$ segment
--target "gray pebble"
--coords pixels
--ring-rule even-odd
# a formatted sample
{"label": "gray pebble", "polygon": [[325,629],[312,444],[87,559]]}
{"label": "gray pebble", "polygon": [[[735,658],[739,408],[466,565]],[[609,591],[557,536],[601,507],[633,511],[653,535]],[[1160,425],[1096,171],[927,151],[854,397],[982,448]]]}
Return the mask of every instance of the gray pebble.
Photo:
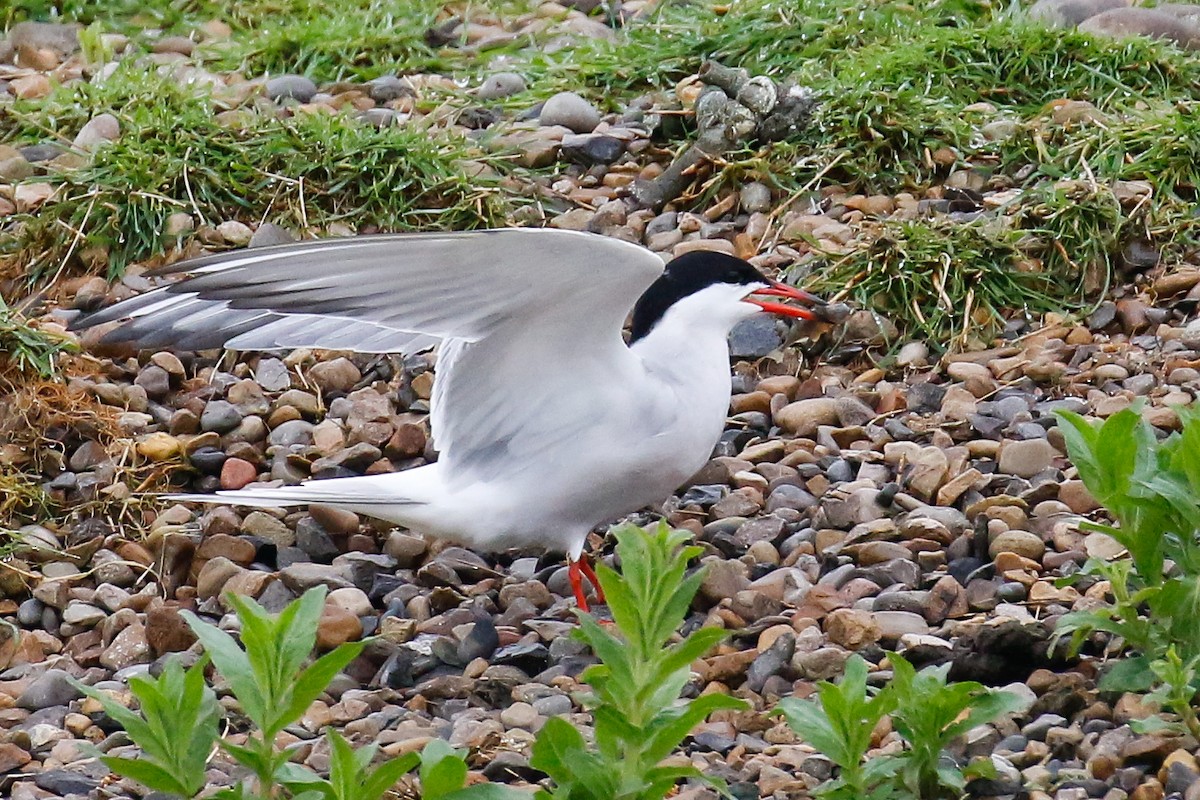
{"label": "gray pebble", "polygon": [[272,100],[293,99],[303,103],[309,102],[317,92],[317,86],[312,80],[304,76],[286,74],[267,79],[264,88],[267,96]]}
{"label": "gray pebble", "polygon": [[203,431],[214,431],[218,433],[226,433],[237,428],[243,418],[242,412],[230,402],[223,400],[214,400],[207,403],[201,416],[200,423]]}
{"label": "gray pebble", "polygon": [[50,669],[34,680],[17,699],[16,704],[19,708],[35,711],[47,708],[67,705],[70,701],[83,697],[82,693],[70,682],[68,673],[59,669]]}
{"label": "gray pebble", "polygon": [[588,133],[594,130],[600,121],[601,115],[589,102],[574,92],[562,92],[555,95],[545,102],[539,116],[539,123],[544,126],[560,125],[568,128],[576,133]]}
{"label": "gray pebble", "polygon": [[493,100],[505,98],[526,91],[527,86],[525,79],[520,74],[513,72],[501,72],[490,76],[481,84],[475,95],[482,100]]}

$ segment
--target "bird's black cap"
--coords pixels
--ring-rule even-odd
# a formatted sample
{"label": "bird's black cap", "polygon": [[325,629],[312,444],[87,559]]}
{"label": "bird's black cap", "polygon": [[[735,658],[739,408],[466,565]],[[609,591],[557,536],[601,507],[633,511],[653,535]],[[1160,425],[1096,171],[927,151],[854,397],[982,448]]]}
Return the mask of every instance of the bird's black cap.
{"label": "bird's black cap", "polygon": [[769,279],[746,261],[727,254],[710,251],[693,251],[674,259],[666,265],[664,272],[642,295],[634,306],[631,324],[631,343],[647,335],[675,302],[715,284],[737,284],[772,283]]}

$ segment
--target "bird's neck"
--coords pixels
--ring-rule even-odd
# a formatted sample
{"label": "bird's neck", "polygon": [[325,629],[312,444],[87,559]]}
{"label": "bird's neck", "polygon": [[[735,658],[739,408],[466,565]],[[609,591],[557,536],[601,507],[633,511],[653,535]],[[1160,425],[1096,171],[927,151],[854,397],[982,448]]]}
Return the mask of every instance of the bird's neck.
{"label": "bird's neck", "polygon": [[730,380],[728,331],[708,320],[693,320],[690,315],[669,313],[648,333],[631,346],[631,350],[640,360],[650,374],[666,380],[684,392],[706,387],[710,393],[723,390],[727,402]]}

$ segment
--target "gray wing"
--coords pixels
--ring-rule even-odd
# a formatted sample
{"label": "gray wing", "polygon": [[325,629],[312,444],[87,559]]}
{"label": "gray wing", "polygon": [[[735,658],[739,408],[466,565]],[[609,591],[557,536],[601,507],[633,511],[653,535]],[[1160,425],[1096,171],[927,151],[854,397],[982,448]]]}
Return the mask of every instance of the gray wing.
{"label": "gray wing", "polygon": [[[569,365],[582,353],[592,354],[587,363],[613,363],[627,356],[619,332],[634,302],[663,270],[662,259],[638,245],[599,235],[551,229],[501,229],[461,233],[395,234],[311,241],[218,254],[180,263],[152,272],[151,277],[180,277],[176,281],[82,318],[75,329],[119,322],[104,341],[132,341],[147,347],[266,349],[313,347],[371,352],[411,352],[442,340],[454,340],[439,368],[432,425],[444,457],[455,451],[464,456],[520,446],[521,415],[527,413],[528,397],[515,374],[530,366]],[[485,410],[492,420],[512,420],[489,425],[478,415]]]}

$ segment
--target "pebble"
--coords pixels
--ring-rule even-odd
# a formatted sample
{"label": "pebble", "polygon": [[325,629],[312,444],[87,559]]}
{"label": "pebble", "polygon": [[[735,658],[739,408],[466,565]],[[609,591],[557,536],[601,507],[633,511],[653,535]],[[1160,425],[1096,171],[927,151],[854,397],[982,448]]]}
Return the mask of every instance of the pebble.
{"label": "pebble", "polygon": [[527,86],[524,77],[517,73],[511,72],[500,72],[489,75],[476,91],[476,96],[481,100],[499,100],[526,91]]}
{"label": "pebble", "polygon": [[562,126],[576,133],[589,133],[595,129],[600,122],[600,113],[585,99],[573,92],[560,92],[547,100],[543,105],[539,115],[539,123],[543,126]]}
{"label": "pebble", "polygon": [[268,98],[275,101],[290,99],[303,103],[309,102],[317,92],[317,86],[311,79],[300,75],[289,75],[285,74],[268,79],[264,85],[264,90]]}

